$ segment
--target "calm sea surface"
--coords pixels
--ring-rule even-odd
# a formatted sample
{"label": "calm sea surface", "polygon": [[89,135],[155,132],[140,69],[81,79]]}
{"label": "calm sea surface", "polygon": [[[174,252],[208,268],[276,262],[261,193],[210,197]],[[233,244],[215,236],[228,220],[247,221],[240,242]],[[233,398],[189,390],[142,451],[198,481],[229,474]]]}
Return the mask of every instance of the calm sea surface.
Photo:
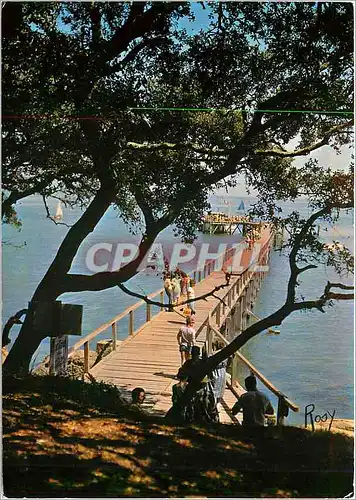
{"label": "calm sea surface", "polygon": [[[302,413],[289,415],[288,422],[302,423],[305,404],[314,403],[319,414],[336,408],[335,418],[353,418],[353,369],[354,365],[353,304],[350,300],[337,303],[324,314],[317,311],[295,313],[286,319],[280,327],[280,335],[270,335],[263,333],[246,344],[242,351],[277,387],[300,406]],[[27,305],[37,285],[45,273],[68,229],[64,226],[57,226],[47,219],[41,199],[37,197],[30,197],[18,205],[18,214],[23,224],[20,232],[9,226],[3,226],[3,323],[10,316]],[[84,305],[83,334],[87,334],[138,300],[114,288],[100,292],[68,293],[61,296],[63,302]],[[287,258],[276,251],[272,254],[269,273],[264,281],[254,311],[260,317],[268,315],[284,302],[289,272]],[[85,258],[88,249],[93,243],[104,242],[115,243],[120,241],[135,242],[138,238],[130,234],[115,210],[109,210],[96,229],[81,246],[71,272],[90,274],[86,267]],[[321,295],[327,280],[340,281],[331,270],[321,267],[303,274],[298,293],[312,299]],[[321,233],[325,241],[337,240],[353,249],[353,220],[350,214],[341,218],[335,230],[322,223]],[[127,283],[132,290],[146,294],[162,288],[162,280],[158,277],[141,273]],[[210,251],[216,251],[220,243],[236,242],[241,237],[199,235],[199,243],[211,243]],[[175,241],[172,228],[168,228],[158,238],[164,248]],[[80,210],[64,209],[64,221],[72,225],[81,214]],[[45,338],[34,358],[34,363],[38,363],[49,351],[49,340]],[[286,211],[295,209],[307,216],[308,208],[303,201],[285,206]],[[135,316],[136,328],[145,317],[145,309],[140,307]],[[126,338],[128,325],[122,320],[119,327],[119,338]],[[231,213],[235,213],[241,199],[230,197]],[[212,201],[213,209],[223,210],[217,206],[224,201],[215,197]],[[11,335],[12,343],[18,334],[19,328],[14,326]],[[71,336],[69,342],[71,346],[79,337]],[[56,200],[52,200],[50,207],[55,212]],[[248,374],[241,368],[241,380]],[[104,332],[100,338],[107,338],[110,332]],[[245,199],[247,209],[252,199]]]}

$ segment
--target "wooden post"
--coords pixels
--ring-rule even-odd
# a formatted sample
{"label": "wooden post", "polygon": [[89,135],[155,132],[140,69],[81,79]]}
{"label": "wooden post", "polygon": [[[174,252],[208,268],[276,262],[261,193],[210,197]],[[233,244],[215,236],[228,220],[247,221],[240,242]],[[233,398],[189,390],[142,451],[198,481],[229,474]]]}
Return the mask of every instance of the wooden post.
{"label": "wooden post", "polygon": [[[55,341],[54,337],[50,337],[50,360],[53,360],[54,358],[54,341]],[[54,375],[55,373],[54,364],[55,363],[51,362],[49,364],[49,375]]]}
{"label": "wooden post", "polygon": [[236,305],[236,316],[235,327],[237,334],[240,334],[242,330],[242,298],[239,298]]}
{"label": "wooden post", "polygon": [[281,426],[284,425],[284,418],[286,414],[286,409],[287,409],[283,395],[278,397],[278,401],[277,420],[277,426]]}
{"label": "wooden post", "polygon": [[207,327],[207,352],[208,356],[211,356],[212,352],[213,333],[213,331],[210,327],[210,322],[209,320]]}
{"label": "wooden post", "polygon": [[231,368],[231,382],[232,386],[235,386],[237,381],[237,365],[238,359],[235,353],[233,356]]}
{"label": "wooden post", "polygon": [[202,273],[200,269],[198,272],[198,282],[201,282],[202,277]]}
{"label": "wooden post", "polygon": [[194,281],[196,281],[196,271],[194,271],[193,276]]}
{"label": "wooden post", "polygon": [[[165,303],[164,302],[164,291],[161,291],[160,294],[160,300],[161,304]],[[165,306],[161,305],[160,310],[163,311],[164,309],[164,307]]]}
{"label": "wooden post", "polygon": [[230,289],[230,291],[228,293],[228,306],[231,310],[232,296],[232,289]]}
{"label": "wooden post", "polygon": [[129,335],[133,335],[134,331],[134,312],[132,309],[129,313]]}
{"label": "wooden post", "polygon": [[219,303],[216,310],[216,323],[218,328],[220,328],[221,314],[221,304],[219,301]]}
{"label": "wooden post", "polygon": [[112,334],[113,346],[113,350],[116,350],[117,338],[117,325],[115,321],[112,325]]}
{"label": "wooden post", "polygon": [[89,342],[85,342],[84,345],[84,373],[88,373],[89,371]]}
{"label": "wooden post", "polygon": [[247,321],[246,314],[246,292],[244,292],[242,296],[241,305],[241,331],[244,331],[246,328]]}
{"label": "wooden post", "polygon": [[146,322],[149,322],[151,319],[151,304],[146,303]]}

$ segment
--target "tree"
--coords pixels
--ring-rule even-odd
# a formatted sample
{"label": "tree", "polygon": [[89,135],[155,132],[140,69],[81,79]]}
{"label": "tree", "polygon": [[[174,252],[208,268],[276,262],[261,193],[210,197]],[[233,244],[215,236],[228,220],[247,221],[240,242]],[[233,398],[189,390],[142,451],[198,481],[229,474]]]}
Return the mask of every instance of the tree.
{"label": "tree", "polygon": [[[6,221],[17,220],[13,206],[19,199],[34,193],[46,196],[59,192],[69,203],[87,206],[83,215],[69,230],[54,260],[32,297],[30,311],[37,302],[54,300],[65,292],[96,291],[119,285],[131,279],[159,232],[174,222],[179,236],[191,240],[211,189],[221,185],[234,186],[243,175],[249,187],[268,194],[268,199],[295,199],[305,188],[305,184],[318,167],[308,162],[302,171],[293,165],[293,158],[306,155],[328,143],[337,149],[350,141],[352,121],[347,118],[352,101],[352,8],[347,4],[285,4],[271,5],[243,3],[210,6],[212,21],[198,35],[189,36],[180,23],[180,18],[190,16],[189,3],[83,3],[23,4],[15,26],[6,35],[3,46],[4,114],[3,141],[4,145],[3,214]],[[70,268],[80,245],[112,204],[117,205],[126,221],[131,224],[144,220],[139,253],[136,259],[118,271],[83,275],[70,274]],[[3,369],[14,372],[26,371],[32,355],[43,338],[34,328],[29,313]],[[133,107],[231,108],[235,111],[196,112],[136,111]],[[294,151],[286,150],[292,138],[300,142]],[[328,111],[324,114],[307,112],[314,109]],[[335,25],[344,27],[335,33]]]}
{"label": "tree", "polygon": [[248,342],[252,338],[273,326],[280,325],[291,314],[296,311],[316,309],[325,314],[325,307],[332,306],[333,301],[344,300],[354,300],[354,286],[344,284],[339,282],[335,283],[327,282],[319,297],[310,299],[296,295],[300,276],[309,270],[317,267],[316,263],[332,266],[340,276],[351,275],[354,270],[354,259],[350,251],[338,242],[334,242],[332,249],[320,242],[316,226],[316,222],[327,221],[337,222],[340,211],[346,211],[352,209],[354,205],[354,193],[353,188],[354,176],[353,167],[349,173],[341,172],[332,173],[311,185],[310,195],[314,212],[307,220],[303,220],[297,213],[292,213],[289,217],[280,222],[282,226],[288,230],[289,239],[285,246],[290,248],[289,257],[290,275],[287,288],[285,301],[281,307],[268,316],[249,326],[228,345],[208,358],[205,362],[197,368],[187,388],[178,403],[168,411],[166,418],[179,420],[183,409],[188,403],[200,385],[200,381],[222,362],[231,356]]}

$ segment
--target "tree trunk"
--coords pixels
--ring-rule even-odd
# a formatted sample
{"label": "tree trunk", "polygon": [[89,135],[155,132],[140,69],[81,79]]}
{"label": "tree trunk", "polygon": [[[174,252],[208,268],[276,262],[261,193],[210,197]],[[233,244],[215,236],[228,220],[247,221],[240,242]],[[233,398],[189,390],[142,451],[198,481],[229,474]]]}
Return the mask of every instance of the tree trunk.
{"label": "tree trunk", "polygon": [[[64,285],[67,274],[71,266],[80,245],[87,235],[92,232],[110,205],[113,200],[114,193],[113,189],[108,190],[107,188],[101,187],[90,204],[87,209],[77,222],[71,227],[63,241],[53,261],[36,290],[32,298],[32,302],[46,302],[55,301],[61,294],[65,292]],[[41,342],[50,332],[46,335],[38,332],[33,328],[32,319],[32,306],[30,306],[24,323],[17,338],[6,359],[3,366],[3,374],[11,374],[24,375],[28,373],[32,357]]]}
{"label": "tree trunk", "polygon": [[30,309],[22,326],[19,334],[3,365],[3,375],[14,375],[23,376],[28,373],[32,357],[46,335],[40,334],[33,328]]}

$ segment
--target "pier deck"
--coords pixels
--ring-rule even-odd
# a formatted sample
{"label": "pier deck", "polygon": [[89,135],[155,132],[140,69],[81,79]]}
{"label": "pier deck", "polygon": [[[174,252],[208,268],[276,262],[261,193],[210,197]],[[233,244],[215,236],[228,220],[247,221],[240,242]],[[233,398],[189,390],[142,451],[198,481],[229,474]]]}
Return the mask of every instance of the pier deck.
{"label": "pier deck", "polygon": [[[129,391],[136,387],[143,387],[146,392],[146,405],[154,412],[158,414],[164,414],[171,406],[172,385],[176,383],[175,377],[180,366],[180,355],[176,338],[179,328],[185,324],[185,318],[175,312],[167,312],[163,311],[158,314],[134,336],[125,340],[117,351],[113,351],[91,370],[91,374],[98,380],[114,384],[120,388],[123,393],[129,397]],[[217,298],[211,296],[204,300],[197,301],[195,307],[196,312],[195,319],[197,332],[207,319],[208,315],[220,302]],[[205,279],[196,285],[195,292],[197,297],[211,291],[214,287],[225,283],[225,274],[221,271],[212,273]],[[229,390],[224,392],[227,405],[231,408],[236,399]],[[206,339],[204,335],[198,335],[197,343],[202,347]],[[217,297],[222,298],[226,293],[227,287],[216,292]],[[222,421],[231,421],[223,410],[220,415]],[[239,277],[232,277],[230,287],[237,281]]]}
{"label": "pier deck", "polygon": [[[185,323],[185,319],[181,312],[182,307],[176,307],[174,312],[161,311],[142,326],[134,335],[130,335],[112,352],[90,371],[96,380],[116,385],[129,400],[131,390],[136,387],[143,387],[146,392],[146,408],[157,414],[164,415],[171,405],[172,385],[177,382],[175,378],[180,366],[180,355],[176,336],[179,330]],[[207,343],[208,322],[219,330],[228,317],[235,334],[247,325],[247,311],[255,299],[264,273],[249,271],[253,249],[245,248],[240,263],[240,274],[231,277],[229,285],[217,291],[214,296],[210,296],[205,300],[195,301],[195,326],[197,333],[197,342],[201,347]],[[214,271],[210,266],[208,270],[204,269],[204,278],[199,280],[195,287],[195,296],[198,297],[212,291],[216,287],[226,283],[225,271]],[[266,226],[260,235],[259,243],[260,247],[259,262],[264,264],[268,261],[272,238],[271,229]],[[237,398],[229,390],[225,390],[223,406],[231,408]],[[231,422],[231,417],[221,408],[220,417],[221,422]],[[240,394],[245,391],[238,383],[235,376],[233,383],[236,394]],[[228,269],[232,262],[233,253],[226,255],[224,268]],[[238,304],[238,313],[231,321],[231,311]],[[225,304],[218,299],[224,299]]]}

